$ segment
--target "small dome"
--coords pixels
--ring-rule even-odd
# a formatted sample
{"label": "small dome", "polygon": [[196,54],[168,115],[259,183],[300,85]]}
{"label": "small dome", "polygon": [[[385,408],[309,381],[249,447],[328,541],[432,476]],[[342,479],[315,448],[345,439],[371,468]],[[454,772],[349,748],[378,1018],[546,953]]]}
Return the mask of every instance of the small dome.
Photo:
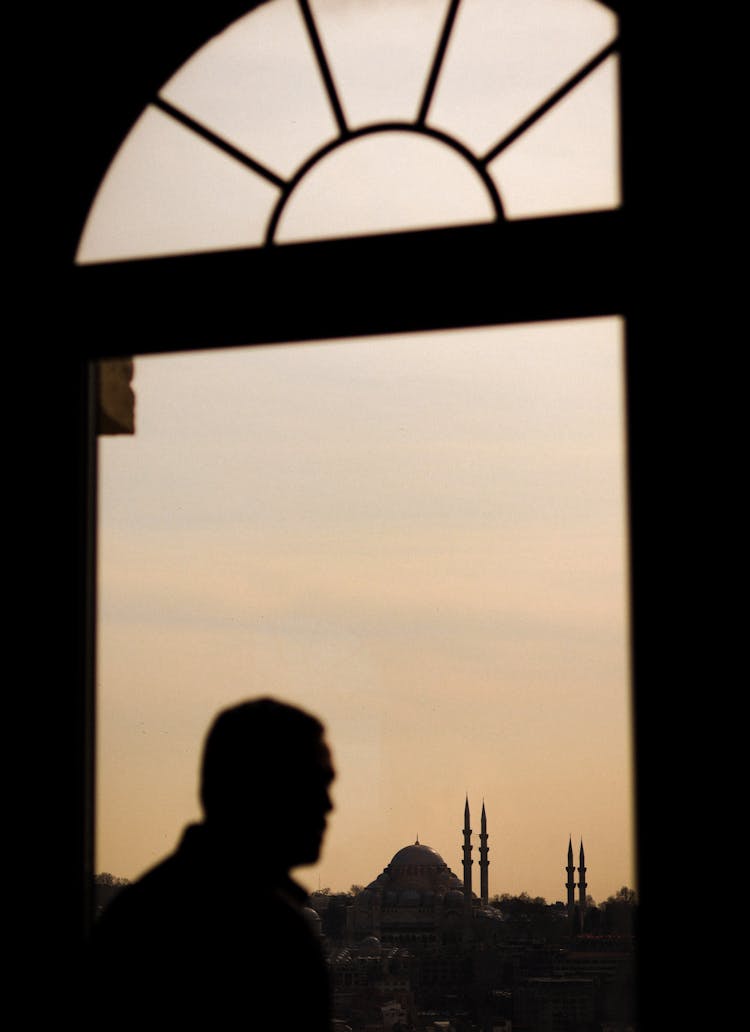
{"label": "small dome", "polygon": [[382,951],[382,945],[379,939],[374,936],[368,936],[361,941],[358,951],[360,957],[365,958],[373,958],[379,956]]}

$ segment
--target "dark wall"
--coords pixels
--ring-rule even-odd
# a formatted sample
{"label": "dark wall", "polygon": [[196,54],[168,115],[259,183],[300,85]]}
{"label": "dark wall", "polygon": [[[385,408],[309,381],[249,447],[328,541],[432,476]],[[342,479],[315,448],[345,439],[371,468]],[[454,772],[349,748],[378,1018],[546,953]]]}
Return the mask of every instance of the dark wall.
{"label": "dark wall", "polygon": [[[20,743],[24,760],[18,769],[25,792],[18,827],[28,867],[55,872],[59,889],[40,915],[21,921],[46,965],[55,966],[80,942],[86,922],[90,819],[86,786],[92,774],[87,756],[91,643],[90,574],[93,548],[90,416],[91,392],[86,359],[97,352],[95,336],[79,334],[80,314],[71,303],[69,268],[88,205],[115,149],[153,93],[198,46],[254,4],[225,0],[188,4],[176,0],[135,0],[129,3],[78,2],[41,9],[28,4],[8,31],[9,47],[20,63],[7,103],[12,115],[21,107],[5,204],[13,229],[11,310],[16,314],[6,378],[9,448],[14,526],[8,550],[20,573],[11,598],[22,627],[18,689],[10,694],[21,704]],[[622,275],[628,276],[628,387],[634,586],[634,648],[641,867],[641,925],[647,932],[655,926],[664,869],[678,876],[687,797],[696,798],[689,765],[674,752],[687,735],[705,605],[697,580],[705,554],[703,517],[716,485],[695,462],[707,439],[707,397],[713,366],[706,358],[701,285],[696,283],[696,236],[702,220],[696,202],[694,150],[688,150],[696,79],[694,48],[685,48],[683,26],[638,4],[623,4],[626,51],[624,78],[626,234]],[[665,742],[681,777],[665,797],[663,755]]]}

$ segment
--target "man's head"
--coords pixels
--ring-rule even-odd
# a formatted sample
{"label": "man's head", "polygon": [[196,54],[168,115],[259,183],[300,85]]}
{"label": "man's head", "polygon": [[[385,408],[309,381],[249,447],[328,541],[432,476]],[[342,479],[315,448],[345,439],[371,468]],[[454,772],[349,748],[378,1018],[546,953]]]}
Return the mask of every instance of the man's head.
{"label": "man's head", "polygon": [[257,845],[267,844],[268,855],[284,869],[315,862],[318,858],[326,825],[326,815],[333,809],[329,792],[334,773],[322,723],[312,715],[296,707],[268,698],[261,698],[242,703],[220,712],[213,722],[205,742],[201,778],[201,799],[207,824],[237,841],[255,840]]}

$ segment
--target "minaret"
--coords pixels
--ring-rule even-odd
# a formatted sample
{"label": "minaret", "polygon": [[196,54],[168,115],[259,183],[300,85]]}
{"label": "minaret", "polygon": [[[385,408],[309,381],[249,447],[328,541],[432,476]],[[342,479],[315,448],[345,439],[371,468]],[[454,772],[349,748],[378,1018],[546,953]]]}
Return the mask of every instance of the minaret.
{"label": "minaret", "polygon": [[583,843],[581,839],[579,858],[579,865],[578,869],[579,877],[578,885],[579,895],[579,904],[580,912],[579,921],[582,928],[586,907],[586,891],[587,887],[586,876],[586,870]]}
{"label": "minaret", "polygon": [[472,891],[472,874],[471,867],[473,862],[471,858],[472,847],[471,840],[470,813],[467,795],[465,807],[463,835],[464,839],[463,852],[464,896],[467,906],[471,907]]}
{"label": "minaret", "polygon": [[575,911],[575,888],[574,873],[575,871],[572,844],[572,839],[569,838],[569,843],[566,872],[567,876],[566,888],[567,890],[567,911],[571,924],[573,923]]}
{"label": "minaret", "polygon": [[488,855],[489,849],[487,845],[488,838],[485,806],[483,800],[481,818],[480,845],[479,849],[480,857],[479,863],[480,869],[480,888],[481,902],[483,906],[488,906],[488,870],[489,864]]}

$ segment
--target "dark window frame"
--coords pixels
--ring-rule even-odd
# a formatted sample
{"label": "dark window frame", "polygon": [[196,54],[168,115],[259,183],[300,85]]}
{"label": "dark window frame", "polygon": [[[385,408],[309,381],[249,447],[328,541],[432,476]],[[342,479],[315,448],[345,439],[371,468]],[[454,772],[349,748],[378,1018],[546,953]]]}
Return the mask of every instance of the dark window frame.
{"label": "dark window frame", "polygon": [[[666,374],[652,352],[661,342],[662,321],[652,319],[646,280],[655,260],[641,242],[651,238],[665,199],[654,197],[650,179],[662,124],[651,109],[651,96],[664,53],[648,42],[654,21],[634,4],[610,4],[621,9],[621,73],[624,155],[624,205],[617,211],[271,248],[80,267],[73,266],[78,237],[97,187],[122,138],[161,85],[207,38],[256,5],[252,2],[217,0],[194,13],[176,0],[137,0],[103,13],[100,5],[84,0],[65,13],[64,97],[66,117],[55,128],[48,152],[71,158],[60,177],[52,255],[56,305],[45,326],[64,325],[67,346],[50,351],[52,381],[63,402],[49,409],[58,417],[53,456],[67,473],[55,530],[61,546],[60,637],[63,644],[55,662],[64,686],[50,709],[64,741],[55,795],[68,817],[56,844],[61,868],[73,891],[64,900],[55,934],[65,944],[81,942],[89,922],[93,807],[95,493],[96,489],[95,386],[91,363],[110,356],[405,331],[617,314],[625,317],[633,690],[635,698],[636,775],[639,786],[654,756],[651,729],[659,719],[650,695],[664,668],[654,657],[661,649],[662,608],[653,597],[652,559],[661,542],[651,520],[653,491],[659,481],[653,458],[653,438]],[[644,841],[658,839],[647,800],[638,792],[639,890],[649,894],[649,867],[643,863]],[[300,301],[279,311],[269,289],[282,280]],[[434,288],[429,297],[416,293],[411,275],[418,258]],[[320,304],[320,282],[335,282],[340,303],[331,311]],[[373,272],[368,285],[351,272],[363,261]],[[208,298],[206,282],[217,288]],[[641,265],[633,269],[635,248]]]}

